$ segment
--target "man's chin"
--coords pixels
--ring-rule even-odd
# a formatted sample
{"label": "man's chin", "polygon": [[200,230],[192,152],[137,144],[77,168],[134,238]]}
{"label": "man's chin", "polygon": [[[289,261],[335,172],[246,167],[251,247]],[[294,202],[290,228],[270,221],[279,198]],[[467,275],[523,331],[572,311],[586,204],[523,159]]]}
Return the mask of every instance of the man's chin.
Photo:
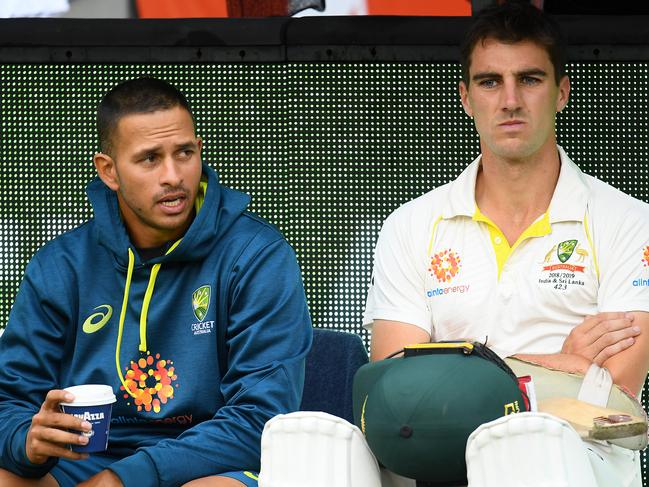
{"label": "man's chin", "polygon": [[191,211],[180,213],[182,214],[170,215],[163,215],[156,219],[153,226],[160,232],[172,235],[183,234],[190,225],[193,220],[194,214],[192,209]]}
{"label": "man's chin", "polygon": [[496,156],[502,159],[513,161],[523,161],[533,155],[535,151],[530,145],[520,140],[513,139],[508,141],[498,144],[490,148],[490,151]]}

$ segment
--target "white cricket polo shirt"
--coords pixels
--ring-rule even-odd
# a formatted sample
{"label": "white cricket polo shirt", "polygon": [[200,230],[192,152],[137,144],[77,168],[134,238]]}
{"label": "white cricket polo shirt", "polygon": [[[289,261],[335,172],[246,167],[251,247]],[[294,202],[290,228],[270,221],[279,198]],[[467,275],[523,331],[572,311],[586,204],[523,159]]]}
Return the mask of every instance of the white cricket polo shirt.
{"label": "white cricket polo shirt", "polygon": [[419,326],[430,334],[433,340],[467,339],[485,341],[502,357],[518,353],[558,353],[571,329],[587,315],[602,311],[649,311],[649,206],[582,172],[559,147],[561,166],[559,178],[548,211],[528,228],[511,248],[499,228],[480,212],[475,203],[475,183],[480,161],[480,156],[455,180],[405,204],[388,217],[383,226],[375,249],[373,279],[368,295],[363,322],[369,330],[374,319],[396,320]]}

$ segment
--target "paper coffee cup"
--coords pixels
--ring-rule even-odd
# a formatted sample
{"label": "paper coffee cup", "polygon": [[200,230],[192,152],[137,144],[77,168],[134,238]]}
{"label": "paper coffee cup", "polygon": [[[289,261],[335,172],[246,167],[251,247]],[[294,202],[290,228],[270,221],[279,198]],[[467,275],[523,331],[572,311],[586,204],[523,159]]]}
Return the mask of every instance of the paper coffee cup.
{"label": "paper coffee cup", "polygon": [[69,445],[73,452],[88,453],[105,451],[107,447],[112,409],[112,404],[117,401],[111,387],[107,385],[88,384],[70,387],[63,389],[73,394],[75,398],[74,402],[60,404],[62,412],[69,414],[86,421],[92,425],[92,430],[88,432],[72,431],[89,438],[88,445]]}

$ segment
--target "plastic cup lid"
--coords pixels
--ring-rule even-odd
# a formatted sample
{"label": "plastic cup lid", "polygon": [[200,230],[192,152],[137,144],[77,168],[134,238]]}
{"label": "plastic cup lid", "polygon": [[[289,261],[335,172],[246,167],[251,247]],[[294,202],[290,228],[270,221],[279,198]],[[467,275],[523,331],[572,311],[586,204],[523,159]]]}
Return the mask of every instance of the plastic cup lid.
{"label": "plastic cup lid", "polygon": [[60,403],[64,406],[93,406],[109,404],[116,402],[116,398],[111,387],[107,385],[91,384],[86,384],[84,385],[73,386],[63,389],[75,395],[75,401],[68,403]]}

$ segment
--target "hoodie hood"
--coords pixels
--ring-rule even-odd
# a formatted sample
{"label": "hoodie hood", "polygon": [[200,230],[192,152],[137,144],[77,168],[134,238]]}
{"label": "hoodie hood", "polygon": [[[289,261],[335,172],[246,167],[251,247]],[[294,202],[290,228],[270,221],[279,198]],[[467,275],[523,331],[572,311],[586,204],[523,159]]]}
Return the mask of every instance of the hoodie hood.
{"label": "hoodie hood", "polygon": [[[139,352],[147,352],[147,326],[149,309],[152,303],[156,279],[163,265],[172,262],[195,261],[203,260],[219,242],[219,238],[226,233],[249,204],[249,196],[220,185],[215,171],[203,163],[203,175],[197,198],[195,202],[196,215],[185,235],[173,243],[164,255],[150,260],[151,266],[149,280],[140,309],[139,332],[140,330]],[[118,266],[126,269],[123,299],[119,319],[117,340],[115,350],[115,365],[122,386],[136,401],[140,399],[125,381],[120,360],[122,339],[134,270],[140,259],[129,238],[122,219],[116,194],[97,177],[88,185],[87,192],[94,210],[95,235],[99,243],[112,254]]]}
{"label": "hoodie hood", "polygon": [[[223,186],[219,183],[218,174],[203,162],[202,173],[206,188],[202,204],[197,201],[198,211],[192,223],[178,245],[168,254],[151,260],[152,263],[179,262],[203,259],[212,249],[220,238],[246,209],[250,201],[250,196]],[[88,185],[86,191],[94,211],[95,233],[99,243],[110,251],[119,265],[125,268],[128,264],[128,249],[134,247],[129,238],[121,214],[116,193],[106,186],[97,176]],[[136,264],[140,263],[139,256],[135,253]],[[198,200],[202,200],[200,192]]]}

